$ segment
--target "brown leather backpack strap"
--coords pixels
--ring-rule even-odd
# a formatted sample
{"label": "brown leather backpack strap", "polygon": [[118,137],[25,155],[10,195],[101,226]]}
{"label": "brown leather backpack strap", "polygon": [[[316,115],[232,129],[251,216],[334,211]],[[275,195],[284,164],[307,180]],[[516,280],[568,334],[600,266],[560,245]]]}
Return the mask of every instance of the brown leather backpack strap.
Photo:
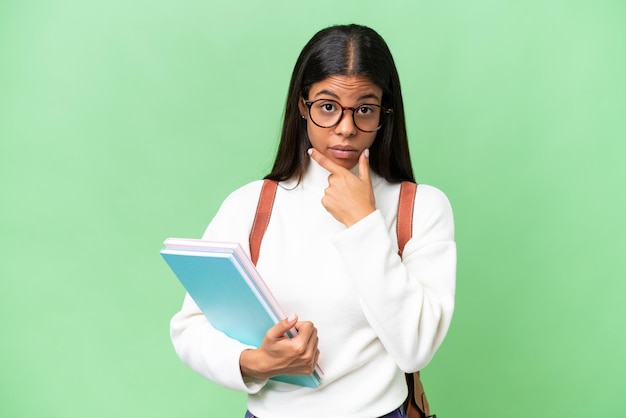
{"label": "brown leather backpack strap", "polygon": [[404,180],[401,184],[398,207],[396,227],[398,245],[399,249],[399,254],[401,257],[405,245],[410,240],[412,233],[413,210],[416,192],[418,184]]}
{"label": "brown leather backpack strap", "polygon": [[407,399],[404,403],[404,407],[407,418],[436,418],[436,415],[430,415],[430,409],[420,377],[420,371],[417,372],[404,374],[405,376],[409,393]]}
{"label": "brown leather backpack strap", "polygon": [[[417,184],[409,181],[404,181],[401,185],[399,198],[396,227],[398,245],[399,249],[398,253],[401,257],[406,244],[410,239],[412,235],[413,219],[413,213],[417,188]],[[406,414],[408,418],[422,418],[431,416],[429,406],[420,377],[420,372],[405,374],[409,393],[408,397],[404,405]]]}
{"label": "brown leather backpack strap", "polygon": [[264,180],[260,194],[256,212],[249,239],[251,259],[254,265],[256,265],[258,260],[260,249],[262,239],[268,225],[272,210],[278,184],[276,181],[270,180]]}

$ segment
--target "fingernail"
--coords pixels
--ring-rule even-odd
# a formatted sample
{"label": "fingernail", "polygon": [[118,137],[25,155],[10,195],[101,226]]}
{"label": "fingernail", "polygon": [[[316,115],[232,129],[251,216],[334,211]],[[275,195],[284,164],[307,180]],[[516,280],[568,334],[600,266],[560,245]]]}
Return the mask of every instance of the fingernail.
{"label": "fingernail", "polygon": [[314,148],[309,148],[307,151],[308,154],[311,155],[312,155],[313,149]]}
{"label": "fingernail", "polygon": [[288,316],[287,320],[288,322],[292,322],[296,319],[296,315],[294,314],[292,314]]}
{"label": "fingernail", "polygon": [[369,159],[369,155],[370,155],[369,149],[367,149],[364,151],[365,157]]}

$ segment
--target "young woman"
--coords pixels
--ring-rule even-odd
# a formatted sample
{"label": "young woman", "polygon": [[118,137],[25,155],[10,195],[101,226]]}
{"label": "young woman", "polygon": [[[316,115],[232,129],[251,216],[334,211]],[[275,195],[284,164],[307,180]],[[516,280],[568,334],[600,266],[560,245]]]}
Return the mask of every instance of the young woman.
{"label": "young woman", "polygon": [[[404,373],[419,370],[428,364],[446,335],[454,308],[456,256],[452,210],[445,195],[433,186],[418,185],[411,236],[400,258],[395,228],[401,180],[414,181],[407,140],[402,97],[396,67],[385,41],[372,29],[356,25],[327,27],[316,34],[303,49],[293,71],[288,94],[281,140],[272,172],[265,178],[279,182],[271,217],[261,245],[257,268],[285,311],[295,314],[268,330],[260,347],[249,347],[212,328],[188,294],[181,310],[171,320],[171,337],[178,355],[195,371],[224,387],[249,393],[247,417],[274,418],[350,418],[403,417],[402,403],[408,397]],[[240,242],[247,247],[262,184],[259,179],[235,191],[224,202],[202,237],[207,240]],[[311,373],[318,362],[324,372],[322,385],[317,390],[267,379],[275,375]],[[285,338],[284,333],[294,326],[299,332],[294,339]]]}

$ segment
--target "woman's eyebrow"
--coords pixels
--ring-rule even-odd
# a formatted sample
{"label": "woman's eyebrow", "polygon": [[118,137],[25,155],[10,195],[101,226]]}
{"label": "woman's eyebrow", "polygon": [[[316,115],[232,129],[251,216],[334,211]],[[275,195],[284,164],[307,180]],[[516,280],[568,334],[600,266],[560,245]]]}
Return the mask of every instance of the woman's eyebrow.
{"label": "woman's eyebrow", "polygon": [[339,99],[339,96],[331,91],[327,90],[322,90],[315,94],[316,95],[313,97],[317,97],[321,95],[327,95],[331,96],[336,99]]}
{"label": "woman's eyebrow", "polygon": [[[317,92],[314,97],[318,97],[321,95],[327,95],[339,100],[340,98],[338,95],[333,92],[329,90],[320,90],[322,91]],[[380,99],[376,94],[372,93],[367,93],[369,94],[365,94],[358,97],[357,100],[360,101],[367,99],[375,99],[379,101],[380,101]]]}
{"label": "woman's eyebrow", "polygon": [[373,93],[368,93],[370,94],[367,94],[360,96],[357,98],[359,101],[367,99],[371,99],[372,98],[377,100],[380,101],[380,99],[377,95]]}

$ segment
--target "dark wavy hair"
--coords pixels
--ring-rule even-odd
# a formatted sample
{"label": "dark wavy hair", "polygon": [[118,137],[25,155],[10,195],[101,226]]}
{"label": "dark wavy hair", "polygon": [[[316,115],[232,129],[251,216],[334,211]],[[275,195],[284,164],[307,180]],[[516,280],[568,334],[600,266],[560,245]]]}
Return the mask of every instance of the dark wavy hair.
{"label": "dark wavy hair", "polygon": [[307,151],[311,146],[306,130],[306,120],[301,117],[298,105],[301,96],[307,100],[310,87],[315,83],[334,75],[349,76],[364,76],[381,88],[383,92],[382,105],[393,110],[385,119],[370,149],[370,168],[389,182],[399,182],[405,180],[414,181],[406,131],[403,103],[398,73],[390,51],[386,43],[380,35],[369,27],[352,24],[327,27],[315,34],[302,50],[295,65],[290,82],[286,103],[281,138],[272,170],[265,178],[280,181],[297,177],[300,181],[310,160]]}

